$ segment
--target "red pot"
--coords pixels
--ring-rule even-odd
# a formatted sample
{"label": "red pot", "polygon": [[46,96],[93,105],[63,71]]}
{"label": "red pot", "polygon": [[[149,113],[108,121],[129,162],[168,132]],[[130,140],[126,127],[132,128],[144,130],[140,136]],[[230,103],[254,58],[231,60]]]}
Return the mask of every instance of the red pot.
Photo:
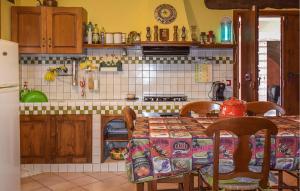
{"label": "red pot", "polygon": [[235,98],[233,97],[228,100],[224,101],[221,107],[221,109],[220,116],[227,117],[234,117],[245,116],[246,114],[246,106],[244,101],[238,100]]}

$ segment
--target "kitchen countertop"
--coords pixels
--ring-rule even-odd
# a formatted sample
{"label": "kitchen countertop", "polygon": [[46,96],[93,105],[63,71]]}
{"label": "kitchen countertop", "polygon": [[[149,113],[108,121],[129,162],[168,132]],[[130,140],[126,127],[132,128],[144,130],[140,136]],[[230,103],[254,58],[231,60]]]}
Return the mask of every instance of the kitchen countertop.
{"label": "kitchen countertop", "polygon": [[122,114],[122,110],[125,106],[129,106],[134,109],[138,116],[142,116],[143,112],[175,113],[179,112],[182,106],[192,101],[197,101],[195,100],[190,100],[183,102],[147,102],[140,100],[132,101],[128,101],[123,99],[121,100],[50,100],[49,102],[41,103],[20,103],[20,113],[24,115],[32,115],[55,114],[95,114],[93,115],[102,114]]}

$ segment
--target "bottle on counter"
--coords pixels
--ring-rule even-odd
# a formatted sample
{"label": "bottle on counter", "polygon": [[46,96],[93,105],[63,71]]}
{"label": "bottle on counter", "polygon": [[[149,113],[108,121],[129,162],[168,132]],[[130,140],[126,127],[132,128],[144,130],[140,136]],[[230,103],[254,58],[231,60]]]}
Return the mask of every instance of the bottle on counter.
{"label": "bottle on counter", "polygon": [[94,29],[92,35],[92,43],[94,44],[98,44],[99,42],[100,37],[99,39],[100,36],[99,33],[99,29],[97,24],[95,24]]}

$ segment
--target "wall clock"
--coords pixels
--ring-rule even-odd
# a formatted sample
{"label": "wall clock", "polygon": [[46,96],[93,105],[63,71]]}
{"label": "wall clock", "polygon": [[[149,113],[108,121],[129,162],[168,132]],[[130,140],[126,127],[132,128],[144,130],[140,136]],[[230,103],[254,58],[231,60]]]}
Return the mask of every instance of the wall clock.
{"label": "wall clock", "polygon": [[169,24],[173,22],[176,19],[177,15],[176,9],[171,5],[167,4],[161,4],[155,9],[155,13],[154,13],[156,20],[163,24]]}

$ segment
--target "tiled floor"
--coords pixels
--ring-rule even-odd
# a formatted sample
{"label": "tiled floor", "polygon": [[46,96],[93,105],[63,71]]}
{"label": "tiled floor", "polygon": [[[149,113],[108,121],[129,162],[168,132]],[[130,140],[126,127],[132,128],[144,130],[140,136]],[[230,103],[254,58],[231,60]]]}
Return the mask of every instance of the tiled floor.
{"label": "tiled floor", "polygon": [[[108,173],[101,172],[103,173],[45,173],[26,178],[22,178],[22,191],[135,191],[135,184],[128,182],[126,173]],[[172,188],[176,189],[177,185],[175,184],[159,184],[159,189]],[[295,184],[295,180],[293,178],[285,177],[286,181],[291,184]]]}

